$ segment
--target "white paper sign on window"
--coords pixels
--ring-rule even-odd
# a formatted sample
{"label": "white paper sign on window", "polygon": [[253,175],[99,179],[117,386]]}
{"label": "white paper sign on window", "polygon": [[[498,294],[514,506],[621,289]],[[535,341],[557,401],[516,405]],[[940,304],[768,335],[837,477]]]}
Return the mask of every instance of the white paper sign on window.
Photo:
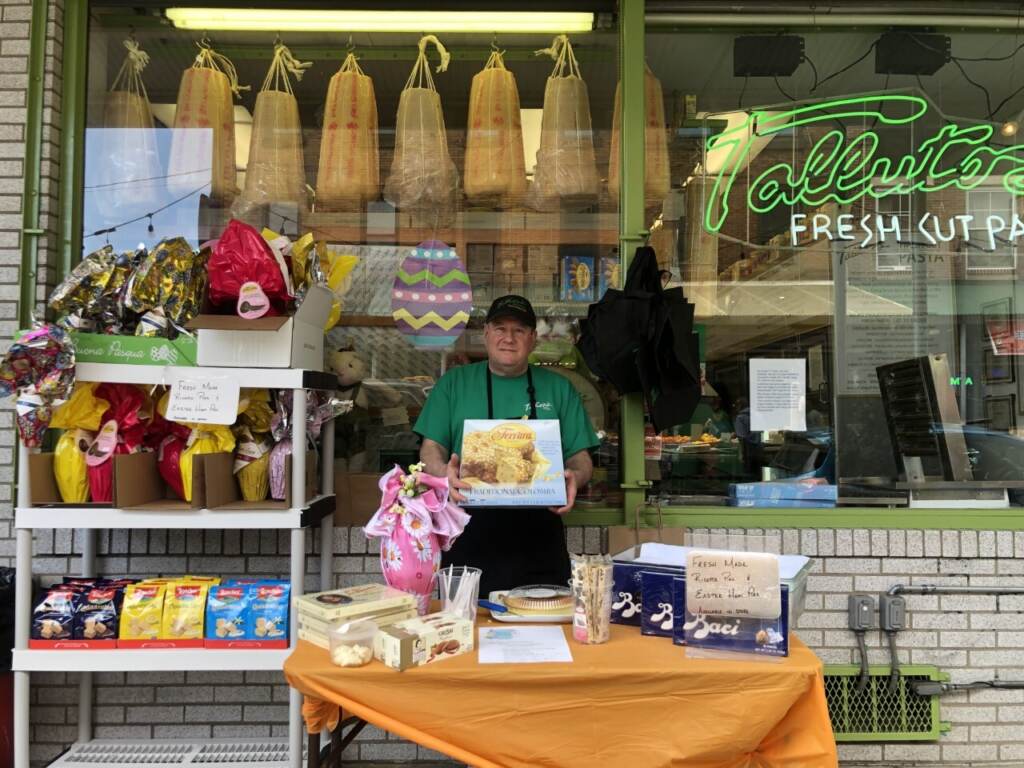
{"label": "white paper sign on window", "polygon": [[807,388],[806,359],[750,359],[749,364],[749,374],[751,430],[756,432],[773,430],[806,431],[806,392]]}
{"label": "white paper sign on window", "polygon": [[714,616],[730,616],[769,619],[779,618],[781,610],[781,596],[778,558],[775,554],[722,551],[718,550],[691,550],[687,555],[686,588],[686,612],[693,615]]}
{"label": "white paper sign on window", "polygon": [[214,424],[230,425],[236,421],[239,398],[239,385],[236,381],[223,377],[204,379],[177,379],[171,388],[166,418],[170,420]]}

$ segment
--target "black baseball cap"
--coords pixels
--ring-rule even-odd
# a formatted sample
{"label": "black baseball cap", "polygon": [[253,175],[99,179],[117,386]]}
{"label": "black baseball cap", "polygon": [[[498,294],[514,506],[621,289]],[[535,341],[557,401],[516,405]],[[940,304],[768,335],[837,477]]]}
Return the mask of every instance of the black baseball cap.
{"label": "black baseball cap", "polygon": [[502,318],[510,317],[519,321],[531,328],[536,328],[537,320],[533,307],[527,299],[518,295],[505,295],[494,300],[487,313],[485,322],[490,323]]}

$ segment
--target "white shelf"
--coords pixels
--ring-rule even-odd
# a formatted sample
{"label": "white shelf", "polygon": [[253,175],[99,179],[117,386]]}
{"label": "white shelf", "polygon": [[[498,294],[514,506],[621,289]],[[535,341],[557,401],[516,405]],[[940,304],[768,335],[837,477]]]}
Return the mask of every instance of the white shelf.
{"label": "white shelf", "polygon": [[72,528],[95,529],[297,529],[318,523],[325,515],[334,513],[335,496],[316,496],[305,509],[235,509],[231,508],[207,509],[126,509],[93,506],[77,507],[17,507],[15,514],[15,527],[30,529],[55,529]]}
{"label": "white shelf", "polygon": [[84,381],[152,385],[170,385],[180,378],[201,379],[224,377],[235,380],[241,387],[258,387],[272,389],[336,389],[337,380],[333,373],[298,370],[287,368],[269,368],[195,367],[91,363],[80,362],[76,364],[76,377],[78,381]]}
{"label": "white shelf", "polygon": [[256,740],[242,741],[204,739],[195,741],[177,740],[96,740],[76,743],[65,753],[51,764],[51,768],[82,768],[86,766],[105,766],[109,768],[140,768],[151,765],[206,766],[213,764],[221,768],[289,768],[288,743],[284,740]]}
{"label": "white shelf", "polygon": [[281,671],[291,649],[164,649],[57,650],[13,649],[13,672],[124,672],[175,671]]}

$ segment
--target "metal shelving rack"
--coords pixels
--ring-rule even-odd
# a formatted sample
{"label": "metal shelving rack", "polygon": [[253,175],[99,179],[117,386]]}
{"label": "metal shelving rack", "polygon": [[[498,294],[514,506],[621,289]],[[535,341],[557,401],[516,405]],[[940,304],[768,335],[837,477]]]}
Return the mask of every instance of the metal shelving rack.
{"label": "metal shelving rack", "polygon": [[[29,650],[32,596],[33,529],[74,528],[82,530],[81,576],[95,576],[96,548],[95,530],[112,528],[205,529],[290,529],[290,581],[293,596],[304,592],[305,554],[305,528],[319,524],[321,532],[321,588],[331,588],[334,496],[333,481],[334,429],[329,421],[322,431],[320,495],[310,500],[305,499],[306,451],[295,451],[292,457],[292,507],[288,509],[255,509],[153,511],[104,507],[30,507],[28,449],[19,442],[18,495],[15,517],[17,552],[15,648],[13,653],[15,768],[29,768],[31,672],[79,672],[78,741],[54,766],[119,762],[112,756],[123,755],[136,765],[164,763],[168,754],[193,756],[202,763],[213,742],[115,742],[92,740],[93,673],[108,671],[241,671],[280,670],[290,650],[155,649],[71,650]],[[293,445],[306,445],[307,389],[335,389],[337,379],[330,373],[286,369],[211,368],[82,363],[77,366],[77,380],[172,386],[179,377],[212,376],[234,378],[240,385],[293,390]],[[264,768],[301,768],[303,753],[301,695],[292,689],[289,701],[289,734],[286,745],[276,739],[265,742],[217,742],[218,762],[233,766],[249,765]],[[294,610],[290,617],[290,644],[297,643],[297,618]],[[237,760],[225,759],[235,753]]]}

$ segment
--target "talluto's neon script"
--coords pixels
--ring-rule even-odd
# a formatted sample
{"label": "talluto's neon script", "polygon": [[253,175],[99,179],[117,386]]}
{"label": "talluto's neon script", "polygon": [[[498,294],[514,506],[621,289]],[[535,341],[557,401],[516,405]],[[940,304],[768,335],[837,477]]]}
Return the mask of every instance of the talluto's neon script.
{"label": "talluto's neon script", "polygon": [[[934,134],[921,142],[911,153],[898,157],[879,156],[880,136],[875,130],[867,130],[849,139],[841,129],[831,130],[813,145],[800,167],[782,161],[766,169],[748,187],[747,205],[752,212],[765,214],[780,205],[817,207],[831,202],[846,206],[866,197],[877,199],[920,192],[930,193],[953,187],[964,191],[976,188],[998,172],[1003,189],[1015,196],[1024,195],[1024,145],[991,146],[994,127],[988,124],[961,126],[947,122]],[[708,149],[727,153],[709,196],[705,212],[705,229],[718,233],[729,214],[728,197],[738,174],[747,167],[747,160],[756,139],[803,126],[853,119],[873,125],[910,126],[928,113],[929,103],[921,97],[905,94],[884,94],[815,103],[783,112],[754,110],[745,122],[708,140]]]}

